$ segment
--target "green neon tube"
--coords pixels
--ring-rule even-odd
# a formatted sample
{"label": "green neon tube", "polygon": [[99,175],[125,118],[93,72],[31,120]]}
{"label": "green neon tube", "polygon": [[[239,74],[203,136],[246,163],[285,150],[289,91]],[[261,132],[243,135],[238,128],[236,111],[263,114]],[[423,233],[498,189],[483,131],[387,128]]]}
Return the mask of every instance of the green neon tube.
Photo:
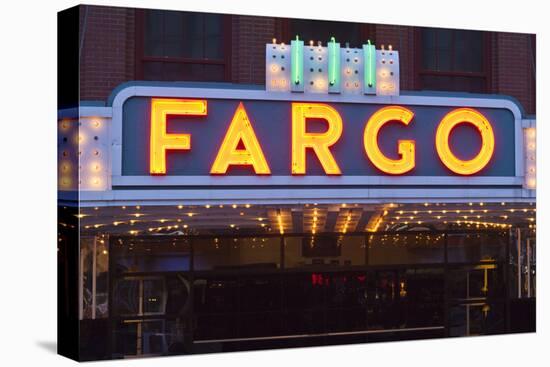
{"label": "green neon tube", "polygon": [[291,43],[292,49],[291,61],[292,71],[292,77],[294,84],[298,85],[301,84],[303,77],[303,41],[299,40],[298,34],[295,41],[294,39]]}
{"label": "green neon tube", "polygon": [[375,72],[376,68],[375,61],[375,44],[374,46],[369,39],[367,45],[363,45],[364,55],[364,60],[365,64],[364,65],[365,71],[364,75],[365,81],[366,86],[369,88],[373,87],[375,83]]}
{"label": "green neon tube", "polygon": [[331,39],[329,43],[329,49],[328,49],[330,57],[329,79],[330,86],[331,85],[335,85],[336,83],[336,46],[335,37],[331,37]]}
{"label": "green neon tube", "polygon": [[369,63],[368,70],[368,86],[371,87],[373,86],[373,50],[374,46],[372,45],[371,44],[369,39],[368,41],[368,48],[369,52],[368,63]]}

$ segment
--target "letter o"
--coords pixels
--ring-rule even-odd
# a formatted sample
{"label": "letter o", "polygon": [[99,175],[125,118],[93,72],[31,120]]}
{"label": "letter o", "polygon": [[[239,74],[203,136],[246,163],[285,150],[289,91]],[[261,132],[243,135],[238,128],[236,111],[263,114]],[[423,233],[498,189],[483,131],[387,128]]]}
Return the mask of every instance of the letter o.
{"label": "letter o", "polygon": [[[481,113],[473,109],[467,108],[458,108],[448,113],[441,121],[437,129],[435,141],[437,150],[439,157],[443,164],[453,172],[462,175],[471,175],[476,173],[483,169],[489,162],[493,155],[495,144],[494,134],[490,123]],[[481,136],[481,148],[478,154],[473,158],[469,160],[460,160],[452,151],[449,142],[449,138],[453,128],[462,123],[468,123],[476,127]]]}

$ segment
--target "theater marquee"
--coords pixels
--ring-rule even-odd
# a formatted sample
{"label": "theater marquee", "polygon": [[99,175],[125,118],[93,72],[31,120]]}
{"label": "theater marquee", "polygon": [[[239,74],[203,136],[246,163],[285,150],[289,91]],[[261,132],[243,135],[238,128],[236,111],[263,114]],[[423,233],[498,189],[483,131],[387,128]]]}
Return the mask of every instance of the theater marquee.
{"label": "theater marquee", "polygon": [[[252,200],[256,198],[277,201],[350,199],[371,201],[459,199],[470,198],[519,199],[534,196],[534,153],[529,157],[529,147],[534,144],[534,121],[523,118],[517,104],[505,97],[480,98],[437,94],[417,94],[395,96],[345,95],[273,92],[249,89],[202,88],[166,84],[142,85],[138,83],[122,87],[113,94],[110,107],[80,107],[80,131],[95,137],[85,139],[100,148],[93,148],[102,168],[95,173],[81,172],[82,195],[93,200],[199,200]],[[89,126],[102,124],[103,130]]]}

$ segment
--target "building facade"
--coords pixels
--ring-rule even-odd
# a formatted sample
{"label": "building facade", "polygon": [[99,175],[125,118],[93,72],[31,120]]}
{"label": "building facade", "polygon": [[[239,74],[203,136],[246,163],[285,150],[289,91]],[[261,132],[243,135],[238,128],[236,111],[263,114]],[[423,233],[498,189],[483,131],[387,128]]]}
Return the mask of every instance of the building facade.
{"label": "building facade", "polygon": [[[509,95],[517,99],[528,114],[535,114],[535,36],[531,34],[423,28],[419,27],[279,18],[213,14],[187,15],[183,12],[89,6],[84,6],[81,12],[81,46],[80,91],[82,99],[104,101],[118,85],[131,80],[208,81],[262,85],[265,80],[264,45],[274,39],[288,43],[298,33],[302,39],[326,42],[333,36],[357,46],[369,39],[377,45],[392,45],[401,52],[401,89],[406,91],[433,90]],[[184,21],[185,17],[197,17],[192,21],[194,28],[187,33],[183,28],[174,30],[170,26]],[[186,53],[184,45],[194,46],[202,42],[211,46],[195,53]],[[147,43],[159,45],[159,40],[165,47],[154,49]],[[169,39],[182,41],[177,47]]]}
{"label": "building facade", "polygon": [[[536,176],[535,35],[525,34],[109,7],[83,5],[60,13],[60,48],[70,54],[60,62],[60,73],[77,79],[77,84],[60,79],[59,118],[59,349],[62,354],[81,360],[120,358],[510,333],[535,331],[536,259]],[[392,62],[397,89],[387,94],[334,81],[349,74],[367,77],[369,57],[377,78],[387,70],[378,63]],[[290,77],[283,92],[272,90],[270,73],[286,71]],[[313,91],[321,80],[326,91]],[[355,62],[366,68],[347,67]]]}

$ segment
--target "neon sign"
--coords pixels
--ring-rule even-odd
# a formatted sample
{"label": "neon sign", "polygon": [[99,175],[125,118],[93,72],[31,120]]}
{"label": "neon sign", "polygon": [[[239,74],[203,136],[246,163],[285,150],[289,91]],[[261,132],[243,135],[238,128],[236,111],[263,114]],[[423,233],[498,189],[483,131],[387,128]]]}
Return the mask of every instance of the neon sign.
{"label": "neon sign", "polygon": [[[368,159],[382,174],[395,175],[402,175],[413,171],[417,165],[416,148],[418,143],[426,144],[426,141],[419,142],[411,139],[398,139],[397,147],[398,158],[391,158],[380,149],[381,132],[390,122],[397,122],[406,129],[414,129],[415,125],[424,123],[416,120],[415,112],[402,106],[395,105],[378,108],[371,114],[363,117],[363,121],[345,121],[335,106],[327,103],[305,102],[292,102],[287,104],[290,110],[291,137],[285,137],[291,141],[290,170],[292,175],[305,175],[309,172],[306,166],[308,152],[320,162],[325,175],[343,175],[333,151],[342,138],[346,123],[364,123],[362,140],[365,157],[358,157],[354,159]],[[434,145],[436,153],[440,161],[451,173],[463,176],[476,174],[481,171],[490,163],[495,151],[495,135],[491,123],[481,112],[472,108],[454,108],[438,122],[434,137],[430,143]],[[167,175],[167,152],[174,151],[190,152],[192,137],[190,133],[168,133],[167,128],[168,116],[191,117],[195,120],[208,117],[207,99],[196,99],[153,98],[151,102],[150,125],[150,160],[149,174],[154,175]],[[210,169],[210,175],[227,175],[232,166],[248,167],[257,175],[270,175],[269,158],[262,147],[262,142],[253,128],[260,121],[252,120],[243,102],[239,102],[220,145],[214,148],[217,152]],[[454,129],[461,124],[469,125],[475,129],[481,139],[478,153],[471,159],[462,158],[454,151],[450,141]],[[322,131],[309,131],[308,126],[310,120],[324,121],[326,128]],[[355,136],[355,144],[361,144],[361,136]],[[281,140],[280,147],[285,146]]]}

